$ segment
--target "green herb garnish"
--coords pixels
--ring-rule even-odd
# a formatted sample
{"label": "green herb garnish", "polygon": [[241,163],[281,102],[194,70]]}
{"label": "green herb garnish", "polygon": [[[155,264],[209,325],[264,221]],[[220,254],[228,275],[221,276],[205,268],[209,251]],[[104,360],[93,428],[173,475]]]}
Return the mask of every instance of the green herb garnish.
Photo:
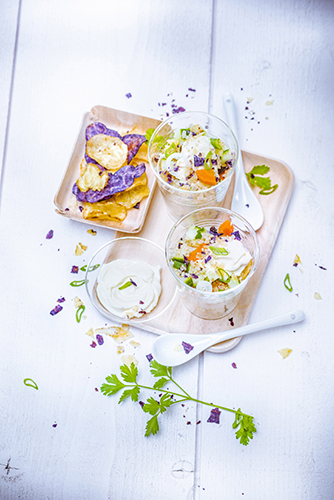
{"label": "green herb garnish", "polygon": [[133,284],[131,281],[126,281],[128,282],[125,282],[122,286],[117,289],[121,290],[125,289],[127,288]]}
{"label": "green herb garnish", "polygon": [[259,177],[269,172],[270,168],[265,165],[259,165],[254,167],[250,172],[246,173],[249,183],[253,186],[257,186],[261,189],[258,194],[268,195],[274,192],[278,188],[278,184],[272,186],[270,177]]}
{"label": "green herb garnish", "polygon": [[294,291],[293,290],[293,288],[291,284],[290,279],[289,273],[288,272],[284,279],[284,282],[283,282],[286,289],[290,292]]}
{"label": "green herb garnish", "polygon": [[220,140],[217,138],[210,138],[210,141],[213,147],[218,150],[222,150],[222,145],[221,147]]}
{"label": "green herb garnish", "polygon": [[38,387],[35,381],[29,378],[25,378],[27,379],[24,379],[23,383],[27,386],[31,387],[37,390],[38,390]]}
{"label": "green herb garnish", "polygon": [[[106,378],[106,383],[101,384],[101,392],[107,396],[111,396],[123,390],[121,397],[120,395],[119,403],[130,397],[133,402],[138,402],[139,396],[141,389],[155,391],[161,393],[158,401],[153,397],[149,397],[142,408],[144,412],[151,416],[146,425],[145,436],[154,435],[160,430],[158,418],[172,406],[179,403],[190,401],[236,414],[232,427],[236,432],[236,438],[241,444],[246,446],[253,437],[256,430],[254,422],[254,417],[241,412],[240,408],[236,410],[206,402],[192,397],[172,378],[172,368],[161,365],[154,360],[150,361],[150,373],[157,379],[153,386],[142,385],[137,383],[138,369],[132,362],[129,368],[127,365],[122,365],[120,369],[122,381],[114,373]],[[174,384],[180,392],[176,392],[162,388],[171,383]]]}
{"label": "green herb garnish", "polygon": [[205,228],[202,228],[195,226],[196,230],[197,228],[197,233],[195,237],[193,238],[196,239],[201,239],[204,232],[205,232]]}
{"label": "green herb garnish", "polygon": [[228,251],[224,248],[223,247],[219,247],[209,246],[210,250],[216,255],[228,255]]}
{"label": "green herb garnish", "polygon": [[229,283],[231,279],[231,276],[228,272],[221,268],[218,268],[218,271],[221,277],[222,278],[220,278],[223,283],[227,284]]}
{"label": "green herb garnish", "polygon": [[81,320],[84,310],[85,312],[85,307],[82,303],[81,307],[80,305],[76,311],[76,321],[79,323]]}
{"label": "green herb garnish", "polygon": [[82,280],[78,281],[72,281],[70,284],[70,286],[77,287],[84,285],[85,281],[86,280]]}

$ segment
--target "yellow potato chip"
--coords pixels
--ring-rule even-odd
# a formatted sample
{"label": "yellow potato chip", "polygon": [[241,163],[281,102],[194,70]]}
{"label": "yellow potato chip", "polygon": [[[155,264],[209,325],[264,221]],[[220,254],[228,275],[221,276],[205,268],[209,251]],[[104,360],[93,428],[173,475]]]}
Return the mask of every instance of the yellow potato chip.
{"label": "yellow potato chip", "polygon": [[[85,192],[91,189],[95,191],[101,191],[106,185],[109,179],[108,172],[102,172],[100,168],[92,163],[86,164],[84,171],[77,180],[77,184],[81,192]],[[81,162],[80,170],[83,166]]]}
{"label": "yellow potato chip", "polygon": [[138,360],[134,357],[136,356],[130,355],[123,355],[121,358],[123,363],[130,367],[130,366],[133,362],[136,367],[138,364]]}
{"label": "yellow potato chip", "polygon": [[119,193],[115,196],[115,200],[118,204],[124,206],[127,210],[133,207],[145,197],[149,196],[150,191],[147,185],[139,185],[130,190]]}
{"label": "yellow potato chip", "polygon": [[101,134],[95,135],[87,141],[86,148],[87,155],[92,158],[108,170],[113,171],[117,171],[122,165],[126,164],[128,149],[127,145],[123,141],[116,137],[113,137]]}
{"label": "yellow potato chip", "polygon": [[147,142],[144,142],[139,149],[137,153],[133,159],[131,163],[134,164],[145,162],[149,161],[148,160],[148,147]]}
{"label": "yellow potato chip", "polygon": [[123,221],[127,215],[127,211],[125,207],[117,203],[112,199],[108,200],[94,203],[83,203],[83,210],[82,214],[84,219],[93,219],[106,220]]}

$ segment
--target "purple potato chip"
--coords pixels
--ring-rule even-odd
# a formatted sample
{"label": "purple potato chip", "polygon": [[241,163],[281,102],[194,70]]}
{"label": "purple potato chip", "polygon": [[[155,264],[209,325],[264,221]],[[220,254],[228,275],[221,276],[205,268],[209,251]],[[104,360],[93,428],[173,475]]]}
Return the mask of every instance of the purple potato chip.
{"label": "purple potato chip", "polygon": [[58,304],[59,305],[56,305],[54,309],[50,311],[50,314],[53,316],[60,312],[63,308],[62,306]]}
{"label": "purple potato chip", "polygon": [[95,341],[93,341],[90,345],[90,347],[95,348],[97,345]]}
{"label": "purple potato chip", "polygon": [[108,129],[103,123],[99,122],[95,122],[87,126],[86,131],[86,141],[87,141],[94,136],[100,134],[107,135],[112,137],[116,137],[120,139],[122,139],[119,133],[116,131],[112,129]]}
{"label": "purple potato chip", "polygon": [[217,408],[213,408],[215,409],[212,409],[209,417],[207,421],[207,422],[212,423],[220,424],[220,415],[221,411]]}
{"label": "purple potato chip", "polygon": [[91,189],[85,192],[81,192],[76,182],[72,189],[73,194],[75,195],[78,201],[93,203],[111,198],[115,193],[122,192],[133,184],[135,178],[139,177],[147,170],[144,163],[137,166],[127,165],[121,168],[113,174],[109,172],[109,179],[107,184],[101,191],[95,191]]}
{"label": "purple potato chip", "polygon": [[104,344],[104,340],[102,335],[98,334],[96,335],[96,339],[99,345],[103,345]]}
{"label": "purple potato chip", "polygon": [[121,138],[123,142],[127,145],[128,149],[127,163],[131,163],[130,162],[137,153],[141,146],[146,140],[146,139],[145,135],[133,134],[128,134]]}
{"label": "purple potato chip", "polygon": [[52,239],[54,234],[54,232],[55,231],[51,230],[47,233],[46,238],[47,239]]}
{"label": "purple potato chip", "polygon": [[190,344],[183,341],[182,342],[181,344],[186,354],[189,354],[194,347]]}
{"label": "purple potato chip", "polygon": [[98,166],[102,169],[104,168],[93,159],[87,155],[87,153],[84,154],[86,155],[84,155],[86,163],[92,163]]}

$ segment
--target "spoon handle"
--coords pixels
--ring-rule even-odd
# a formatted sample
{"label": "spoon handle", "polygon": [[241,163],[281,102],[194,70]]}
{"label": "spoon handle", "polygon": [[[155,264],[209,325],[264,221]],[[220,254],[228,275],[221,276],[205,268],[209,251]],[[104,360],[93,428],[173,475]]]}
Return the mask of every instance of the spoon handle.
{"label": "spoon handle", "polygon": [[237,139],[238,139],[237,126],[236,114],[234,100],[233,101],[233,96],[229,93],[225,93],[223,96],[223,101],[227,122],[228,124],[232,130]]}
{"label": "spoon handle", "polygon": [[[254,332],[260,331],[271,328],[285,325],[297,323],[305,319],[305,313],[301,310],[295,310],[288,313],[269,319],[263,321],[258,323],[244,326],[225,332],[221,334],[214,334],[217,335],[216,343],[236,337],[240,336],[244,336],[250,334]],[[212,340],[214,337],[212,334]]]}

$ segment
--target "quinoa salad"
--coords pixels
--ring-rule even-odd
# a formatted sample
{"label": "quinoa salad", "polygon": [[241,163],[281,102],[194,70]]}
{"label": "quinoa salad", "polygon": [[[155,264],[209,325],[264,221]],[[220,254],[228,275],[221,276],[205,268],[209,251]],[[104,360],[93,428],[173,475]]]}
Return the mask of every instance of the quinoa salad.
{"label": "quinoa salad", "polygon": [[253,263],[252,257],[242,243],[239,231],[235,231],[231,221],[227,220],[218,227],[213,226],[209,228],[197,226],[193,226],[188,229],[184,236],[179,239],[174,250],[171,254],[171,263],[174,273],[188,286],[204,292],[220,292],[231,289],[240,284],[248,275],[251,270]]}
{"label": "quinoa salad", "polygon": [[[211,136],[202,128],[197,124],[184,129],[175,129],[172,134],[159,148],[159,152],[154,158],[159,175],[169,184],[181,189],[191,191],[198,191],[210,188],[223,181],[228,175],[233,167],[235,157],[235,153],[230,151],[221,139]],[[163,138],[156,137],[157,142]]]}

